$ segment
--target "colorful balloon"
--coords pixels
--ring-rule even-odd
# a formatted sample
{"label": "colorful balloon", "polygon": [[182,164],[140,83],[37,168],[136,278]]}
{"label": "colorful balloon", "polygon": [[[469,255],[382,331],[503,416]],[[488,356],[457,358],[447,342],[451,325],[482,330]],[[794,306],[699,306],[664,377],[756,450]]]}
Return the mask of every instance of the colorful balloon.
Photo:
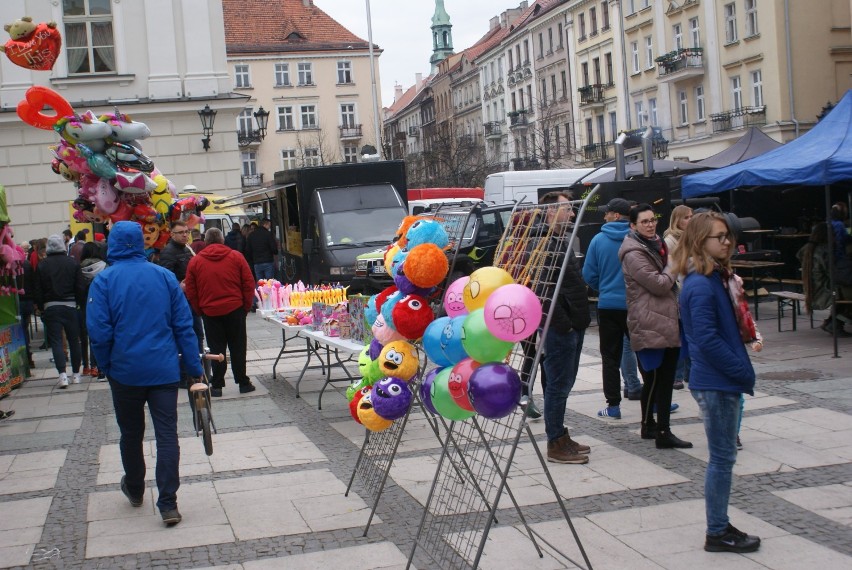
{"label": "colorful balloon", "polygon": [[424,407],[425,407],[432,413],[436,415],[439,414],[432,404],[431,395],[431,387],[435,378],[444,368],[438,367],[440,368],[434,368],[425,374],[419,388],[421,401]]}
{"label": "colorful balloon", "polygon": [[4,27],[13,37],[4,44],[3,50],[10,61],[16,65],[29,70],[51,70],[55,63],[61,51],[62,41],[56,22],[34,24],[29,16],[24,17]]}
{"label": "colorful balloon", "polygon": [[476,309],[483,308],[487,299],[493,291],[504,285],[515,283],[510,274],[504,270],[493,266],[479,268],[471,274],[469,282],[465,286],[463,292],[464,303],[468,310],[472,311]]}
{"label": "colorful balloon", "polygon": [[527,287],[519,284],[510,284],[503,286],[492,292],[486,301],[484,309],[484,319],[489,331],[498,339],[511,342],[517,342],[531,336],[541,324],[542,306],[534,292]]}
{"label": "colorful balloon", "polygon": [[441,348],[452,366],[468,356],[470,356],[476,360],[481,361],[466,352],[463,342],[464,336],[463,326],[468,316],[451,317],[450,325],[444,327],[441,342]]}
{"label": "colorful balloon", "polygon": [[476,412],[466,410],[458,406],[451,395],[449,389],[449,377],[451,370],[450,368],[444,368],[441,372],[437,374],[431,384],[430,393],[432,405],[441,416],[454,421],[462,421],[474,416]]}
{"label": "colorful balloon", "polygon": [[[60,119],[75,114],[72,106],[60,95],[51,89],[40,86],[33,86],[26,91],[25,98],[18,103],[16,111],[19,117],[26,123],[36,128],[46,130],[52,130]],[[48,107],[54,111],[56,115],[47,115],[42,112]]]}
{"label": "colorful balloon", "polygon": [[454,364],[449,360],[442,347],[442,342],[444,334],[444,328],[451,325],[451,317],[441,317],[431,322],[424,332],[422,339],[422,344],[430,361],[441,367],[450,366]]}
{"label": "colorful balloon", "polygon": [[512,367],[501,363],[486,363],[473,371],[469,380],[468,393],[471,404],[477,413],[489,419],[497,419],[507,416],[513,411],[520,401],[522,390],[520,376]]}
{"label": "colorful balloon", "polygon": [[481,364],[470,358],[465,358],[455,365],[451,371],[448,382],[450,394],[457,405],[465,410],[472,411],[474,410],[468,396],[468,387],[470,376]]}
{"label": "colorful balloon", "polygon": [[448,316],[453,317],[466,315],[469,312],[464,303],[463,290],[471,278],[468,276],[462,276],[451,283],[446,289],[443,301],[443,305]]}

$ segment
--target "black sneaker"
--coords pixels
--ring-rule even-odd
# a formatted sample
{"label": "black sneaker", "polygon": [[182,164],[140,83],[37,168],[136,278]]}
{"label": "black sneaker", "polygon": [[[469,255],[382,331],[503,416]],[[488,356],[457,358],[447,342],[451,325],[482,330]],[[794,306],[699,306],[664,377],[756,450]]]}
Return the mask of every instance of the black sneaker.
{"label": "black sneaker", "polygon": [[211,397],[222,397],[222,388],[212,388],[211,387],[210,392]]}
{"label": "black sneaker", "polygon": [[241,394],[245,393],[249,393],[254,391],[257,389],[256,388],[253,384],[249,382],[250,383],[240,384],[239,387],[239,391]]}
{"label": "black sneaker", "polygon": [[176,506],[174,509],[166,510],[161,512],[161,516],[164,523],[168,526],[173,526],[181,522],[182,518]]}
{"label": "black sneaker", "polygon": [[737,529],[729,524],[724,534],[717,536],[706,535],[704,550],[710,552],[722,552],[745,553],[753,552],[759,549],[761,541],[759,537],[749,535]]}
{"label": "black sneaker", "polygon": [[124,475],[121,480],[120,488],[122,492],[126,497],[132,506],[137,508],[142,506],[144,501],[144,494],[138,497],[134,497],[129,491],[126,484]]}

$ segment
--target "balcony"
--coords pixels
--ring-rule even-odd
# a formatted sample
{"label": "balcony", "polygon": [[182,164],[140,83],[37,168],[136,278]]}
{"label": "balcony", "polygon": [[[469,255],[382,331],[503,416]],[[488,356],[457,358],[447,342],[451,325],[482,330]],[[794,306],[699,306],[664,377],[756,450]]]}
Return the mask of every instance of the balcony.
{"label": "balcony", "polygon": [[658,79],[663,82],[671,82],[702,75],[704,74],[703,55],[703,48],[684,48],[670,52],[655,59],[659,71]]}
{"label": "balcony", "polygon": [[599,106],[604,104],[605,100],[605,91],[606,85],[602,84],[593,84],[578,88],[578,91],[580,95],[580,106]]}
{"label": "balcony", "polygon": [[590,162],[600,162],[608,159],[608,151],[607,147],[612,143],[593,143],[582,147],[582,149],[585,161]]}
{"label": "balcony", "polygon": [[517,158],[512,158],[511,161],[512,165],[512,169],[516,171],[529,170],[535,170],[540,169],[540,163],[536,157],[519,157]]}
{"label": "balcony", "polygon": [[403,131],[399,131],[395,133],[394,132],[393,138],[394,140],[399,141],[405,141],[406,139],[406,133]]}
{"label": "balcony", "polygon": [[510,121],[510,129],[522,128],[526,128],[528,124],[527,115],[527,110],[522,110],[518,111],[514,111],[507,113]]}
{"label": "balcony", "polygon": [[502,135],[502,128],[503,124],[499,122],[489,122],[484,124],[484,132],[486,139],[500,138]]}
{"label": "balcony", "polygon": [[262,186],[263,182],[263,174],[245,175],[241,175],[241,182],[242,188],[253,188]]}
{"label": "balcony", "polygon": [[713,132],[723,132],[746,128],[754,126],[761,126],[766,124],[766,105],[758,107],[743,107],[721,113],[709,115],[713,125]]}
{"label": "balcony", "polygon": [[418,126],[409,126],[408,131],[408,136],[411,137],[419,137],[420,135],[420,127]]}
{"label": "balcony", "polygon": [[[663,137],[662,130],[658,127],[653,127],[652,148],[652,152],[656,158],[664,158],[668,153],[668,140]],[[640,148],[642,143],[642,137],[648,127],[642,127],[629,131],[623,131],[628,137],[624,144],[624,149]]]}
{"label": "balcony", "polygon": [[344,125],[339,127],[341,140],[352,139],[358,139],[362,137],[362,125],[358,124],[359,125]]}

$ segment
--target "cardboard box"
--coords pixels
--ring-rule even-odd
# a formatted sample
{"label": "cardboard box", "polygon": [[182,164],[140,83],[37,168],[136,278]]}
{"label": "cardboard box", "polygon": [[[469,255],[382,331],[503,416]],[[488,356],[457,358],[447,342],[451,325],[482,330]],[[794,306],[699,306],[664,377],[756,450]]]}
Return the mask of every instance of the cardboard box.
{"label": "cardboard box", "polygon": [[349,297],[348,309],[351,329],[351,339],[364,344],[369,344],[372,339],[372,334],[365,317],[365,311],[370,297],[363,295],[353,295]]}

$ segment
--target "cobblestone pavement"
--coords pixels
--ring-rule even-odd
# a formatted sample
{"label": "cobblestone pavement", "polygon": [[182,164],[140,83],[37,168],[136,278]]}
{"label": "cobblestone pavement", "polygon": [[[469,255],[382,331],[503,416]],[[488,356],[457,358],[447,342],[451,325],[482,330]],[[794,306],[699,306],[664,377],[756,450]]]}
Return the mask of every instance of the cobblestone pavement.
{"label": "cobblestone pavement", "polygon": [[[208,459],[193,432],[186,402],[182,398],[180,423],[182,484],[178,499],[184,522],[170,529],[163,526],[155,509],[156,493],[152,468],[156,451],[153,440],[146,442],[150,479],[143,508],[132,509],[117,486],[122,473],[117,444],[118,436],[108,386],[89,380],[59,391],[47,351],[37,351],[35,376],[0,403],[0,410],[15,409],[15,416],[0,423],[0,567],[83,568],[405,568],[441,448],[420,414],[412,417],[368,535],[363,536],[372,501],[359,482],[344,496],[363,438],[364,430],[350,419],[341,383],[327,388],[321,412],[317,407],[322,372],[309,371],[296,398],[295,380],[305,360],[301,354],[283,359],[273,380],[272,367],[281,342],[281,329],[250,314],[250,375],[259,390],[240,396],[230,379],[223,398],[214,401],[214,454]],[[776,332],[774,306],[760,307],[767,348],[753,359],[759,376],[756,396],[747,400],[731,504],[733,524],[764,539],[759,552],[745,555],[703,553],[703,477],[708,453],[695,403],[685,389],[674,394],[681,408],[672,418],[675,434],[696,444],[691,451],[658,450],[638,436],[638,402],[622,402],[623,420],[603,422],[594,415],[602,405],[597,330],[587,332],[580,375],[568,402],[571,436],[592,446],[589,465],[547,465],[595,568],[802,568],[808,565],[827,569],[852,567],[852,339],[841,339],[841,359],[831,359],[831,338],[800,318],[798,332]],[[558,504],[527,441],[521,441],[511,483],[524,516],[544,545],[541,559],[523,531],[517,511],[504,500],[486,546],[482,568],[574,568],[552,545],[576,560],[580,557]],[[413,561],[418,568],[437,567],[421,550]],[[545,444],[542,421],[531,424],[540,447]]]}

